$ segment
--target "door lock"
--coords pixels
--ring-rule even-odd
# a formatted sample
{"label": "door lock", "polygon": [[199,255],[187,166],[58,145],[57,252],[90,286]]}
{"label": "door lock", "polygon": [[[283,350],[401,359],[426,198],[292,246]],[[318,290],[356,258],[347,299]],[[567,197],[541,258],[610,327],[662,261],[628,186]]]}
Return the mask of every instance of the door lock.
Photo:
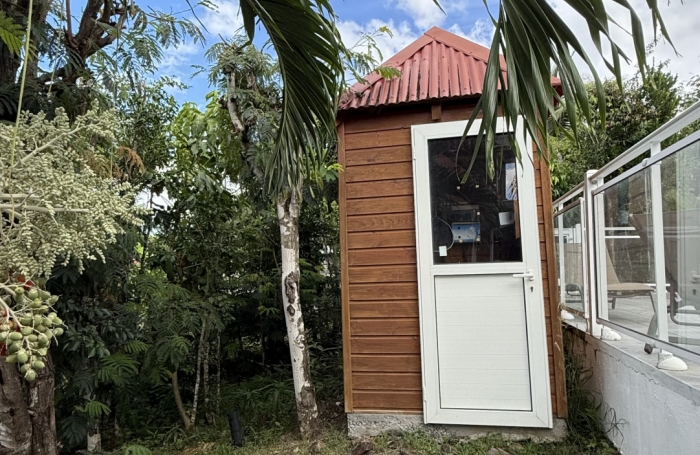
{"label": "door lock", "polygon": [[513,274],[512,276],[515,278],[525,278],[529,280],[530,281],[534,281],[535,277],[533,270],[529,269],[526,273],[518,274]]}

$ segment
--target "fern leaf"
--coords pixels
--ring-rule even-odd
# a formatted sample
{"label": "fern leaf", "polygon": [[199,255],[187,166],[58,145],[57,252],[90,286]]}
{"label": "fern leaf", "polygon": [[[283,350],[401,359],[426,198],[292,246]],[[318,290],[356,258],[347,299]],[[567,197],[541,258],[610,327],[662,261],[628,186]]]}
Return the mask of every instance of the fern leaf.
{"label": "fern leaf", "polygon": [[105,404],[95,400],[89,402],[85,405],[83,409],[85,413],[86,413],[91,417],[96,418],[110,413],[110,408]]}
{"label": "fern leaf", "polygon": [[124,345],[124,349],[126,353],[133,354],[137,354],[142,353],[147,351],[149,347],[147,344],[140,340],[132,340]]}
{"label": "fern leaf", "polygon": [[0,38],[10,51],[12,53],[19,56],[21,49],[24,36],[24,30],[22,26],[16,23],[2,11],[0,9]]}

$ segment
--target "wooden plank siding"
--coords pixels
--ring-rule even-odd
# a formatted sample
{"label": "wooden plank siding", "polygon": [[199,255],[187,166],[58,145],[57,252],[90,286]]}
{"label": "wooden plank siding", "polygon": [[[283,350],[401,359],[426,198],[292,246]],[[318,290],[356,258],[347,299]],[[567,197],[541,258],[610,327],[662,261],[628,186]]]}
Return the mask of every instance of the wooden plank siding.
{"label": "wooden plank siding", "polygon": [[[555,399],[553,403],[554,415],[563,418],[568,417],[568,412],[566,390],[566,377],[562,330],[560,318],[558,280],[557,281],[556,249],[554,231],[551,179],[550,171],[546,163],[538,159],[535,161],[536,173],[540,175],[541,186],[538,188],[537,195],[543,202],[543,214],[542,223],[538,217],[540,241],[545,243],[546,255],[542,256],[543,265],[543,277],[547,276],[547,284],[543,283],[543,288],[548,288],[549,299],[545,301],[545,312],[551,315],[548,319],[548,351],[553,359],[553,369],[550,365],[550,377],[553,383],[552,392]],[[545,267],[547,271],[546,276],[544,272]]]}
{"label": "wooden plank siding", "polygon": [[[343,347],[346,413],[422,413],[422,400],[418,293],[411,137],[411,125],[433,122],[431,106],[427,105],[364,115],[344,115],[338,126],[340,142],[338,156],[344,171],[340,173],[339,187]],[[558,364],[563,365],[563,354],[552,345],[561,342],[557,303],[549,298],[559,294],[550,288],[557,285],[553,270],[553,232],[546,232],[545,213],[551,213],[551,187],[547,187],[550,173],[540,170],[539,161],[536,167],[539,234],[543,279],[552,400],[555,415],[561,416],[564,378],[558,374]],[[439,121],[467,120],[472,111],[466,104],[452,105],[444,103]]]}

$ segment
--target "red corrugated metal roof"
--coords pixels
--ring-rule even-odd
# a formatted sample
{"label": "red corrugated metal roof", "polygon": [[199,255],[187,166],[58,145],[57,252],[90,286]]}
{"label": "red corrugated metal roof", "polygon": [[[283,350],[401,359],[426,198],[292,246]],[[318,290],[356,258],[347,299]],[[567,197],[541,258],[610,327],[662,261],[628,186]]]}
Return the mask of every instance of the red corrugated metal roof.
{"label": "red corrugated metal roof", "polygon": [[[344,110],[414,102],[433,99],[467,97],[481,94],[489,53],[489,49],[438,27],[433,27],[417,40],[388,60],[382,65],[396,68],[401,72],[401,76],[391,79],[384,79],[376,73],[370,74],[366,79],[367,83],[355,83],[340,101],[339,109]],[[501,67],[505,77],[505,59],[501,56]],[[559,82],[553,78],[552,83]]]}

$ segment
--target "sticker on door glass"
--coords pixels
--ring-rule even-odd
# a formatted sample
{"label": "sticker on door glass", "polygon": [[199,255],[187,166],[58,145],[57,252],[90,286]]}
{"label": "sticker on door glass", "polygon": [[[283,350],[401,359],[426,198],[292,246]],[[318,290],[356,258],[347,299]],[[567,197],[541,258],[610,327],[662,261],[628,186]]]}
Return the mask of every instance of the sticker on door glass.
{"label": "sticker on door glass", "polygon": [[439,246],[439,255],[442,257],[447,256],[447,247],[445,246]]}

